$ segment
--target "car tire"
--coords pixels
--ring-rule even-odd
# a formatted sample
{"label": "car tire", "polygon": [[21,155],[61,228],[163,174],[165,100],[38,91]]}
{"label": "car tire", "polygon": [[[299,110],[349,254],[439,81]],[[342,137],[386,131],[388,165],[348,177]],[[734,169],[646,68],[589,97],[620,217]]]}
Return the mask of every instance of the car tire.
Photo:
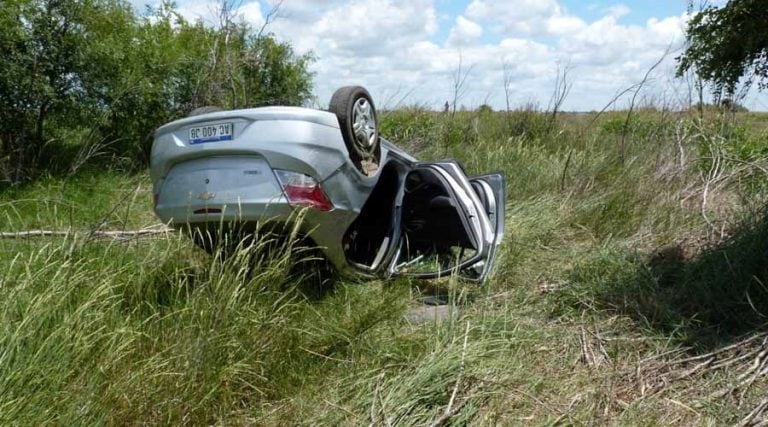
{"label": "car tire", "polygon": [[343,138],[352,162],[358,170],[364,174],[369,175],[378,168],[380,157],[380,144],[377,117],[374,103],[368,91],[360,86],[348,86],[337,89],[330,100],[329,110],[337,116]]}
{"label": "car tire", "polygon": [[191,117],[204,114],[216,112],[223,111],[222,108],[215,106],[203,106],[193,109],[187,116],[187,117]]}

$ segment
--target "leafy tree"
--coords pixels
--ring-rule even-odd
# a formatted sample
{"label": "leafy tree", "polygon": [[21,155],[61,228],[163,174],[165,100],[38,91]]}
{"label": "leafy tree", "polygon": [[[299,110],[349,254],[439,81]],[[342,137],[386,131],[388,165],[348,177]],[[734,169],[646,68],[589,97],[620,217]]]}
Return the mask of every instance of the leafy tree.
{"label": "leafy tree", "polygon": [[747,85],[756,81],[761,89],[768,87],[768,32],[765,27],[768,23],[768,6],[765,0],[730,0],[724,7],[708,6],[693,16],[688,25],[687,31],[688,47],[679,59],[679,75],[692,68],[702,78],[714,84],[716,94],[732,95],[743,76]]}
{"label": "leafy tree", "polygon": [[153,131],[162,123],[181,117],[200,105],[217,105],[227,108],[241,108],[268,104],[299,105],[308,99],[312,90],[311,55],[296,55],[290,46],[230,18],[214,28],[199,22],[191,23],[183,19],[168,2],[140,17],[124,0],[0,0],[0,53],[4,60],[0,75],[0,181],[20,182],[44,171],[64,167],[92,145],[101,147],[98,151],[137,166],[146,164]]}
{"label": "leafy tree", "polygon": [[25,0],[5,0],[0,9],[0,54],[4,59],[4,65],[0,69],[0,123],[4,124],[0,138],[0,158],[4,158],[11,166],[13,178],[18,181],[25,173],[25,168],[36,162],[47,139],[46,125],[49,117],[56,115],[60,121],[67,122],[76,119],[82,109],[83,87],[80,72],[83,66],[82,46],[87,44],[83,18],[94,6],[94,2],[68,2],[52,0],[37,2]]}
{"label": "leafy tree", "polygon": [[246,95],[244,105],[253,106],[270,104],[275,105],[299,105],[310,98],[312,90],[312,74],[307,70],[314,58],[309,54],[297,56],[290,45],[276,41],[273,37],[252,38],[249,42],[243,58],[243,90]]}

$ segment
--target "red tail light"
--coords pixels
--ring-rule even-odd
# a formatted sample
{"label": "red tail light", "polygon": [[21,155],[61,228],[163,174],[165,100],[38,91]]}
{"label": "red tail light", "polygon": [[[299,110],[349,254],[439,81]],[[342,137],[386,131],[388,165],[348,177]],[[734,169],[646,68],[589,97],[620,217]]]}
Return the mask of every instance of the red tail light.
{"label": "red tail light", "polygon": [[296,206],[305,206],[314,208],[323,211],[329,211],[333,209],[333,205],[324,192],[319,184],[311,177],[301,173],[276,169],[275,173],[290,204]]}

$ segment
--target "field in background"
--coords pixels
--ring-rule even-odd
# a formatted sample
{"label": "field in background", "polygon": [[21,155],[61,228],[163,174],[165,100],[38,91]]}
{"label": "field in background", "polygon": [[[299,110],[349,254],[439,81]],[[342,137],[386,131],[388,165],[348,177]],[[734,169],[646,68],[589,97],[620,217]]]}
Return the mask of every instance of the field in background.
{"label": "field in background", "polygon": [[[635,424],[733,424],[766,418],[768,282],[768,225],[764,214],[768,193],[768,115],[752,113],[642,111],[556,116],[536,111],[435,113],[411,108],[384,113],[381,134],[423,159],[458,158],[472,175],[500,169],[507,178],[507,229],[495,278],[483,288],[448,280],[436,285],[404,280],[358,283],[342,280],[321,284],[291,265],[309,261],[306,251],[292,256],[288,247],[260,257],[259,240],[224,262],[205,254],[180,235],[160,235],[145,239],[105,240],[93,235],[92,230],[133,230],[153,226],[148,176],[87,170],[67,178],[49,177],[17,187],[0,188],[0,232],[41,229],[73,231],[65,238],[0,239],[0,422],[26,424],[347,424],[455,425],[620,423]],[[415,321],[407,315],[428,294],[449,302],[444,320]]]}

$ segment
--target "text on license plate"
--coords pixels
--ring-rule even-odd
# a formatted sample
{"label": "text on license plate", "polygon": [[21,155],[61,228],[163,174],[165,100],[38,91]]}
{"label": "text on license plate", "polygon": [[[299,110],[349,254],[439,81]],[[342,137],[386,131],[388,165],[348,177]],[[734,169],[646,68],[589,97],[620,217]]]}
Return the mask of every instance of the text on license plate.
{"label": "text on license plate", "polygon": [[213,124],[202,126],[193,127],[189,129],[189,143],[194,144],[219,141],[228,140],[232,140],[233,136],[233,123],[220,123],[218,124]]}

